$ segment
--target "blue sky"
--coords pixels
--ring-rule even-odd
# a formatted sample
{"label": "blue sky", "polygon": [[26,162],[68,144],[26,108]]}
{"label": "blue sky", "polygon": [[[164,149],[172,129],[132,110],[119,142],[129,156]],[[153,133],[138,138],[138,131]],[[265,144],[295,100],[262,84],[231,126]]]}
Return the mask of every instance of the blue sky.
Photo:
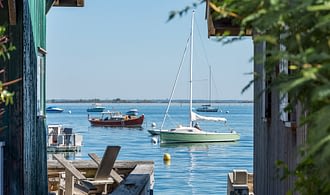
{"label": "blue sky", "polygon": [[[183,0],[164,0],[154,1],[150,0],[128,1],[98,0],[85,0],[85,8],[52,8],[47,15],[47,73],[46,87],[47,99],[63,98],[68,99],[83,99],[87,98],[112,99],[118,98],[125,99],[164,99],[169,98],[170,94],[191,27],[191,12],[181,17],[177,17],[167,23],[170,10],[180,10],[195,1]],[[253,65],[250,60],[253,55],[253,46],[251,38],[232,44],[224,45],[207,37],[207,26],[205,18],[205,5],[203,4],[196,9],[195,19],[195,33],[193,76],[194,89],[193,96],[197,99],[208,99],[208,64],[212,67],[213,82],[212,93],[212,98],[224,100],[234,99],[239,100],[253,100],[253,88],[242,94],[240,93],[243,88],[253,77],[245,74],[253,71]],[[188,68],[182,70],[180,80],[174,98],[179,99],[188,99]],[[186,59],[186,68],[190,60]]]}

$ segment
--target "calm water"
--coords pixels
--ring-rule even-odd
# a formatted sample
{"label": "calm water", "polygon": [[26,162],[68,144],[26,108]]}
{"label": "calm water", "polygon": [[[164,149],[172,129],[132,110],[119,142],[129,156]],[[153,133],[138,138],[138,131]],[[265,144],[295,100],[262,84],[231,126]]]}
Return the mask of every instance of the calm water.
{"label": "calm water", "polygon": [[[62,124],[66,127],[72,127],[74,131],[83,135],[83,141],[84,145],[79,153],[69,155],[68,158],[73,159],[89,159],[88,153],[94,152],[102,156],[106,145],[119,145],[122,147],[118,157],[119,160],[153,160],[155,163],[155,180],[154,193],[157,194],[226,194],[227,178],[227,174],[234,169],[246,169],[251,173],[253,170],[253,104],[219,104],[220,107],[223,112],[213,113],[206,113],[203,115],[218,116],[222,116],[228,118],[227,126],[240,133],[241,138],[238,142],[228,143],[212,143],[169,145],[152,144],[151,140],[152,138],[147,131],[153,121],[159,126],[162,121],[164,112],[166,108],[167,104],[103,104],[109,109],[125,112],[131,108],[137,108],[140,112],[145,114],[145,121],[143,129],[119,128],[91,127],[87,119],[87,114],[86,110],[91,104],[53,104],[66,110],[62,113],[58,114],[47,114],[47,123],[52,124],[57,123]],[[170,109],[171,119],[187,124],[187,105],[174,104]],[[201,127],[215,131],[215,127],[224,125],[217,123],[200,123]],[[170,164],[164,164],[163,159],[164,152],[171,154],[171,160]],[[175,123],[169,123],[170,127],[174,127]]]}

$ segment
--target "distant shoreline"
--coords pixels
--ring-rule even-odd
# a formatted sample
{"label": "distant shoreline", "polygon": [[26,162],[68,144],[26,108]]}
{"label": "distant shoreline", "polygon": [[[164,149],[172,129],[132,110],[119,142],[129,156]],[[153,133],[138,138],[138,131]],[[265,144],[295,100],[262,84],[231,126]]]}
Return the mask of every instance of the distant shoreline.
{"label": "distant shoreline", "polygon": [[[94,99],[54,99],[46,100],[47,103],[168,103],[168,101],[167,99],[159,100],[160,99],[154,100],[146,100],[148,99],[142,100],[138,100],[140,99],[134,100],[126,100],[117,98],[117,99],[108,100]],[[212,100],[211,103],[253,103],[253,101],[251,100]],[[206,104],[210,103],[209,100],[194,100],[193,103],[199,103]],[[172,100],[173,103],[189,103],[189,100],[183,100],[180,99],[176,100]]]}

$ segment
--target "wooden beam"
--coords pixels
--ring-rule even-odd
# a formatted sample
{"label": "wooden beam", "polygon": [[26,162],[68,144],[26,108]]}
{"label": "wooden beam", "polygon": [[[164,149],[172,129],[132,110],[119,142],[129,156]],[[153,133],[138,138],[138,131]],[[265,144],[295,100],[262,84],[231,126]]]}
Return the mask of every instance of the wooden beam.
{"label": "wooden beam", "polygon": [[78,179],[81,180],[86,180],[86,177],[80,172],[70,163],[68,163],[68,162],[64,157],[59,154],[53,154],[53,157],[63,166],[64,166],[66,171],[65,171],[67,174],[67,170],[74,176]]}
{"label": "wooden beam", "polygon": [[[241,32],[241,29],[239,25],[235,24],[234,25],[233,18],[230,18],[230,16],[225,18],[216,19],[212,17],[215,11],[210,7],[208,3],[207,4],[206,11],[207,17],[206,15],[207,20],[208,30],[208,36],[220,36],[224,35],[229,36],[239,36]],[[250,29],[245,29],[244,32],[243,36],[252,36],[252,30]]]}
{"label": "wooden beam", "polygon": [[53,6],[56,7],[84,7],[84,0],[54,0],[54,2]]}
{"label": "wooden beam", "polygon": [[14,0],[8,0],[8,4],[9,18],[9,24],[12,25],[16,25],[16,1]]}
{"label": "wooden beam", "polygon": [[111,194],[114,195],[119,195],[123,194],[127,195],[146,194],[152,194],[153,189],[150,187],[153,186],[151,179],[152,177],[153,179],[153,166],[146,164],[138,164],[135,168],[127,177]]}
{"label": "wooden beam", "polygon": [[84,5],[84,0],[77,0],[77,6],[79,7],[83,7]]}

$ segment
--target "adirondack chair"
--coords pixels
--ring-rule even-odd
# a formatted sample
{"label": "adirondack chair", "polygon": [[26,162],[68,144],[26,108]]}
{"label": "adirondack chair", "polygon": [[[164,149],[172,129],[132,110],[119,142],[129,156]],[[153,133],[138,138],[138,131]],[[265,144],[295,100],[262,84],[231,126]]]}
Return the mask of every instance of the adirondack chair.
{"label": "adirondack chair", "polygon": [[107,186],[114,183],[114,180],[110,176],[114,163],[120,150],[120,146],[107,146],[103,157],[101,160],[95,175],[94,178],[87,178],[68,161],[60,154],[53,154],[53,156],[65,169],[65,195],[72,195],[77,193],[80,194],[103,194],[101,193],[107,194]]}
{"label": "adirondack chair", "polygon": [[[116,182],[119,184],[120,183],[124,180],[123,179],[113,168],[110,173],[110,175],[114,180]],[[100,166],[101,162],[102,159],[98,157],[95,153],[90,153],[88,154],[91,159],[99,166]]]}

